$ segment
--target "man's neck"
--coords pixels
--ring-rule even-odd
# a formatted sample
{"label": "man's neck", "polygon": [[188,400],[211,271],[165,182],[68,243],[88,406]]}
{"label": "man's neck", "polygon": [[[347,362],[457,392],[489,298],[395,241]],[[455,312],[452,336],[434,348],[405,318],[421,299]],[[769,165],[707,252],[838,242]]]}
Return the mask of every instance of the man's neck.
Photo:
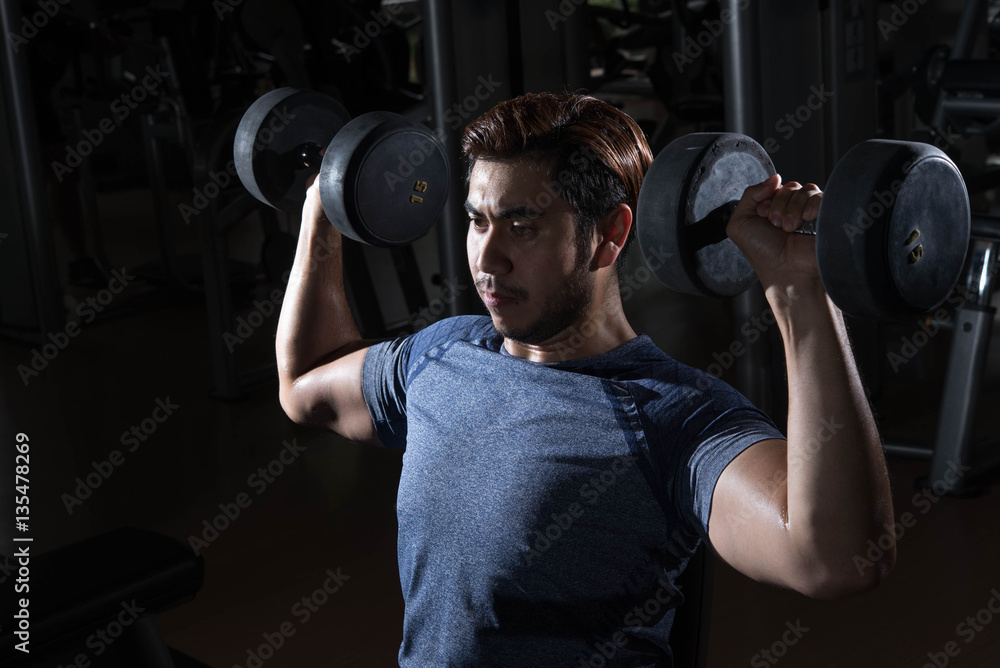
{"label": "man's neck", "polygon": [[505,337],[503,344],[509,354],[531,361],[540,363],[563,362],[603,354],[616,348],[637,336],[627,320],[619,302],[617,305],[610,305],[603,311],[591,312],[555,336],[540,344],[525,344]]}

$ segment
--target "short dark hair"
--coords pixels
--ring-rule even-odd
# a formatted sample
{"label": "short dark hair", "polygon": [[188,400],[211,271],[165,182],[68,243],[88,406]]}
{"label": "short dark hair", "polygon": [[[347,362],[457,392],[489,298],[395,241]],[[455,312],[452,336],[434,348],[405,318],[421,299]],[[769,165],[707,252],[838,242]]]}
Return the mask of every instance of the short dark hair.
{"label": "short dark hair", "polygon": [[588,95],[575,94],[530,93],[502,102],[466,127],[462,143],[463,154],[468,162],[467,184],[476,160],[510,160],[526,158],[550,164],[550,180],[545,190],[564,199],[576,210],[578,221],[578,240],[582,248],[587,248],[598,219],[622,202],[628,204],[633,212],[633,225],[617,262],[617,277],[621,283],[625,258],[635,239],[635,213],[640,186],[653,158],[648,142],[638,124],[626,114],[609,103]]}

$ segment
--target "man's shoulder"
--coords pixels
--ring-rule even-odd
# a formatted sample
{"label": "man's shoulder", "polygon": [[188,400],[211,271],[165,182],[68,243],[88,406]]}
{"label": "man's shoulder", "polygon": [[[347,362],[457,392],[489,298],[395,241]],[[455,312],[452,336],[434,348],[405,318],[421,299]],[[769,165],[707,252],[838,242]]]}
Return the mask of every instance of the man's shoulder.
{"label": "man's shoulder", "polygon": [[701,404],[712,404],[719,406],[741,405],[746,401],[738,391],[717,376],[675,359],[663,351],[646,336],[644,341],[638,341],[632,353],[632,368],[621,380],[631,381],[633,395],[642,395],[645,403],[656,403],[690,411]]}
{"label": "man's shoulder", "polygon": [[661,349],[646,335],[639,335],[624,346],[615,351],[624,372],[622,376],[622,380],[640,381],[645,385],[666,383],[673,384],[695,370],[672,357]]}
{"label": "man's shoulder", "polygon": [[487,316],[473,315],[460,315],[439,320],[414,334],[414,342],[424,351],[442,344],[460,342],[465,342],[489,349],[497,349],[499,335],[493,326],[491,318]]}

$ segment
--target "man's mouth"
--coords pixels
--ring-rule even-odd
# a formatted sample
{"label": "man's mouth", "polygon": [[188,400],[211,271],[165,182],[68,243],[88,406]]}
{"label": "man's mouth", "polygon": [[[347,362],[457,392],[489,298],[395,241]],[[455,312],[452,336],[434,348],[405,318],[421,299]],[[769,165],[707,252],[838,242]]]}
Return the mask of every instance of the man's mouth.
{"label": "man's mouth", "polygon": [[488,291],[484,290],[481,294],[486,305],[492,307],[497,307],[513,303],[518,300],[516,298],[506,293],[497,291]]}
{"label": "man's mouth", "polygon": [[497,307],[512,304],[526,298],[523,290],[513,289],[508,289],[488,277],[484,277],[475,283],[485,304],[489,307]]}

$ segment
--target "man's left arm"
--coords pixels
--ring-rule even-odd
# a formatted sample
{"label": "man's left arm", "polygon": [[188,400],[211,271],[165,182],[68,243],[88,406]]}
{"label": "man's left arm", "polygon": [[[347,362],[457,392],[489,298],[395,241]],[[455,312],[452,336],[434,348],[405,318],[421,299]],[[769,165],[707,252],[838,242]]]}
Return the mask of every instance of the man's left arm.
{"label": "man's left arm", "polygon": [[728,465],[716,483],[709,522],[709,539],[714,549],[727,563],[755,580],[786,587],[816,598],[831,598],[871,589],[889,572],[895,561],[895,542],[876,564],[865,559],[871,540],[882,546],[892,537],[893,512],[891,495],[882,446],[853,357],[842,313],[829,299],[819,278],[813,236],[792,233],[805,221],[816,218],[821,194],[814,185],[782,184],[777,176],[747,190],[726,230],[758,273],[782,336],[786,359],[789,394],[787,440],[766,440],[749,447]]}

